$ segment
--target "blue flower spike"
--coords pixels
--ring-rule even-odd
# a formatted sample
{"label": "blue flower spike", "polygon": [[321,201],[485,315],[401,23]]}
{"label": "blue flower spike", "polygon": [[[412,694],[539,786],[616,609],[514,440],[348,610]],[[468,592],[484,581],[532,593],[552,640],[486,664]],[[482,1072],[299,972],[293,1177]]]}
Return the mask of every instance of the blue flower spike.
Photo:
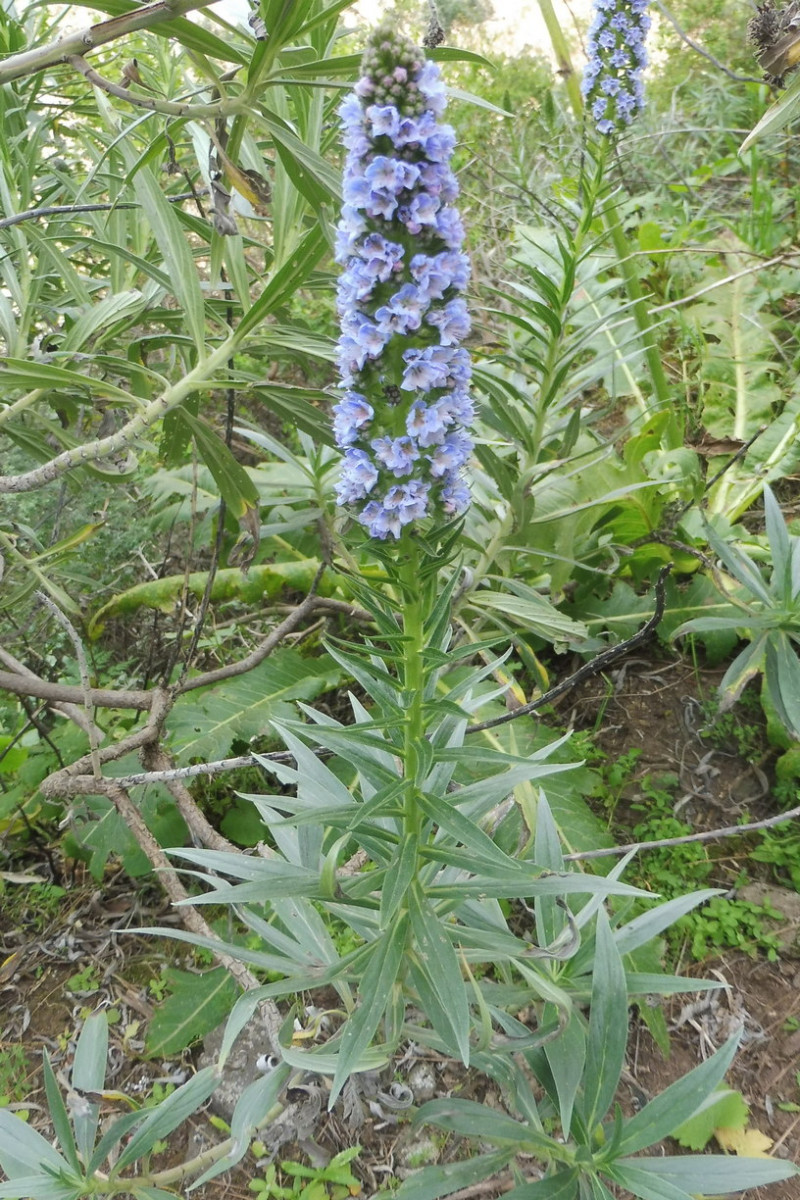
{"label": "blue flower spike", "polygon": [[470,320],[462,293],[469,282],[470,264],[462,250],[463,228],[454,202],[459,189],[449,164],[456,139],[453,129],[440,121],[447,100],[437,64],[425,60],[423,51],[389,25],[373,32],[363,57],[361,78],[339,108],[347,154],[343,187],[344,203],[336,241],[336,259],[342,266],[337,295],[341,332],[337,351],[343,398],[334,408],[333,434],[344,455],[336,498],[375,539],[400,538],[406,527],[423,519],[446,520],[465,512],[471,497],[461,474],[473,448],[467,432],[475,414],[469,392],[471,366],[469,353],[458,344],[469,334]]}
{"label": "blue flower spike", "polygon": [[584,73],[581,87],[588,111],[601,135],[619,134],[644,107],[644,89],[642,74],[647,63],[646,36],[651,24],[648,8],[649,0],[594,0],[593,19],[588,36],[588,63]]}

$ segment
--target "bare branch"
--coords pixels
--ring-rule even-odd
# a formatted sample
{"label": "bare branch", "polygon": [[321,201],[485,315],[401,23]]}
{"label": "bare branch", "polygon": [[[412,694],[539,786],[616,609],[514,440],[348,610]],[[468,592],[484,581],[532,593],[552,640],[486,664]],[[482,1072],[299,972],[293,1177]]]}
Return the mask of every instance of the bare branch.
{"label": "bare branch", "polygon": [[625,854],[633,850],[647,850],[693,843],[707,842],[740,835],[776,826],[790,820],[800,817],[800,805],[778,815],[755,822],[719,828],[694,834],[665,839],[632,843],[565,855],[565,861],[585,860]]}
{"label": "bare branch", "polygon": [[181,694],[204,687],[241,674],[253,668],[271,654],[275,647],[307,617],[314,611],[317,599],[315,593],[322,575],[326,568],[324,562],[319,568],[311,585],[309,593],[301,603],[244,659],[207,672],[182,682],[179,690]]}
{"label": "bare branch", "polygon": [[90,695],[91,689],[88,662],[82,641],[77,631],[65,613],[43,592],[37,590],[35,594],[40,603],[44,605],[67,633],[73,645],[79,668],[84,705],[87,719],[91,759],[94,779],[101,778],[100,762],[98,752],[99,743],[95,735],[94,714]]}
{"label": "bare branch", "polygon": [[647,640],[654,634],[663,617],[666,599],[665,587],[667,577],[672,569],[672,563],[661,568],[655,584],[656,601],[653,614],[637,633],[630,638],[602,652],[538,698],[497,718],[468,726],[466,732],[475,733],[496,727],[535,711],[551,703],[586,679],[590,678],[611,666]]}
{"label": "bare branch", "polygon": [[64,35],[48,45],[8,56],[0,65],[0,85],[22,77],[42,71],[52,66],[67,61],[70,55],[83,54],[99,46],[138,30],[149,29],[165,21],[172,20],[190,11],[210,6],[213,0],[159,0],[148,5],[132,5],[131,12],[95,24],[76,32]]}
{"label": "bare branch", "polygon": [[[5,690],[15,695],[30,695],[60,706],[84,704],[84,693],[82,688],[76,686],[50,682],[21,669],[13,671],[0,671],[0,690]],[[89,697],[93,707],[126,708],[143,711],[149,710],[153,703],[154,692],[139,690],[116,690],[96,688],[90,688]]]}
{"label": "bare branch", "polygon": [[89,83],[101,90],[136,107],[171,116],[196,119],[228,117],[242,109],[243,102],[238,99],[222,99],[211,104],[193,104],[169,101],[153,97],[145,97],[102,76],[88,64],[81,54],[67,56],[66,61],[83,75]]}
{"label": "bare branch", "polygon": [[[134,440],[194,392],[211,385],[211,378],[217,369],[225,364],[237,345],[236,334],[231,334],[213,351],[184,376],[169,387],[155,400],[150,402],[116,433],[67,450],[40,466],[21,475],[0,476],[0,494],[26,492],[38,488],[71,470],[91,462],[98,462],[128,448]],[[0,362],[0,382],[2,379],[2,362]]]}
{"label": "bare branch", "polygon": [[734,81],[762,83],[763,79],[751,76],[743,75],[733,71],[691,38],[686,33],[676,19],[666,7],[662,0],[656,0],[657,7],[674,28],[683,42],[707,60],[716,68]]}
{"label": "bare branch", "polygon": [[[12,227],[30,220],[36,220],[52,216],[66,216],[122,209],[140,209],[140,204],[133,202],[108,202],[102,203],[46,206],[25,210],[0,219],[0,230]],[[169,203],[178,203],[188,199],[193,199],[199,191],[205,191],[199,188],[197,192],[188,192],[164,196]]]}
{"label": "bare branch", "polygon": [[[181,921],[188,931],[214,942],[218,941],[217,936],[191,902],[191,898],[183,886],[175,870],[148,827],[125,789],[114,780],[104,780],[103,793],[110,800],[146,855],[161,884],[172,902],[177,906]],[[243,990],[254,990],[262,985],[245,964],[219,947],[212,952]],[[276,1005],[268,999],[259,1006],[273,1052],[281,1054],[278,1034],[282,1021]]]}
{"label": "bare branch", "polygon": [[[49,707],[57,711],[71,720],[89,735],[89,728],[93,727],[95,736],[99,743],[105,736],[104,731],[92,722],[88,723],[83,709],[77,705],[64,702],[49,702]],[[24,676],[28,679],[43,682],[36,674],[7,651],[0,647],[0,662],[4,663],[10,670]]]}

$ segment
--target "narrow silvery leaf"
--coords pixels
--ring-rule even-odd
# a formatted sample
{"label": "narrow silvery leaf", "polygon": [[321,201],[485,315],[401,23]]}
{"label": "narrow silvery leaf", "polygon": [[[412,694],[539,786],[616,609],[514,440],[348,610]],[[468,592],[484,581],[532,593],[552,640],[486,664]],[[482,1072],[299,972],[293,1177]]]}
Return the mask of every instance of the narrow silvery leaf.
{"label": "narrow silvery leaf", "polygon": [[218,1085],[219,1077],[214,1068],[206,1067],[168,1096],[156,1108],[148,1109],[141,1124],[122,1151],[115,1165],[115,1172],[119,1172],[152,1151],[156,1142],[164,1138],[201,1107]]}
{"label": "narrow silvery leaf", "polygon": [[370,948],[370,959],[361,981],[359,1006],[346,1022],[342,1036],[330,1101],[332,1106],[363,1052],[369,1047],[388,1003],[391,991],[396,981],[406,948],[408,929],[408,914],[403,914]]}
{"label": "narrow silvery leaf", "polygon": [[591,1134],[606,1114],[614,1098],[623,1066],[628,1034],[628,1003],[624,971],[620,955],[613,938],[605,911],[601,909],[597,915],[596,956],[593,976],[583,1093],[578,1108]]}
{"label": "narrow silvery leaf", "polygon": [[[77,1044],[72,1072],[72,1085],[79,1092],[99,1092],[103,1090],[107,1066],[108,1026],[105,1014],[100,1012],[89,1017],[85,1022]],[[84,1162],[90,1161],[98,1126],[100,1105],[89,1100],[82,1100],[74,1107],[73,1120],[77,1144]]]}
{"label": "narrow silvery leaf", "polygon": [[677,1157],[651,1157],[619,1160],[618,1165],[624,1168],[631,1166],[691,1191],[692,1195],[715,1197],[738,1194],[752,1187],[761,1187],[793,1177],[800,1177],[800,1168],[788,1161],[768,1158],[750,1158],[732,1155],[688,1155]]}
{"label": "narrow silvery leaf", "polygon": [[660,1141],[693,1115],[704,1100],[722,1080],[735,1055],[741,1036],[737,1034],[729,1040],[711,1057],[671,1085],[647,1104],[625,1123],[619,1147],[620,1154],[633,1154]]}

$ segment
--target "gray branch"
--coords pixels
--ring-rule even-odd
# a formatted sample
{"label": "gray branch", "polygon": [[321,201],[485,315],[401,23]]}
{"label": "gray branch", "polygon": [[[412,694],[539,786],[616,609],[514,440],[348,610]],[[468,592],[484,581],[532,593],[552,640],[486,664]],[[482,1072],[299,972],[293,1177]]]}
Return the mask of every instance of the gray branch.
{"label": "gray branch", "polygon": [[149,29],[162,22],[172,20],[190,11],[210,6],[213,0],[157,0],[156,3],[133,7],[132,12],[100,22],[73,33],[65,34],[49,44],[9,56],[0,65],[0,85],[44,70],[52,66],[66,62],[71,55],[81,55],[111,41],[135,31]]}

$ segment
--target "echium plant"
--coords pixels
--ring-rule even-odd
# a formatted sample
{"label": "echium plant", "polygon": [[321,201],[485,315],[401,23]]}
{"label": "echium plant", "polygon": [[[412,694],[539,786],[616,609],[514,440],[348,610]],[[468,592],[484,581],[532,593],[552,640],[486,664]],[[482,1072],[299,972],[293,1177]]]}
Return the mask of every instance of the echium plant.
{"label": "echium plant", "polygon": [[454,129],[438,121],[445,107],[445,90],[437,69],[410,40],[384,23],[372,35],[363,58],[361,79],[340,107],[347,150],[342,217],[338,232],[336,258],[345,268],[339,279],[338,300],[342,332],[339,344],[339,361],[344,397],[334,410],[336,443],[346,452],[336,497],[376,539],[399,538],[403,529],[420,518],[459,515],[468,505],[469,493],[459,474],[473,447],[466,431],[474,411],[468,392],[471,371],[469,353],[459,345],[471,327],[462,295],[469,278],[469,260],[462,251],[463,227],[453,202],[459,190],[449,164],[455,141]]}
{"label": "echium plant", "polygon": [[622,130],[644,106],[644,89],[642,74],[647,62],[646,37],[650,24],[648,9],[649,0],[594,0],[593,18],[588,37],[588,61],[582,80],[582,92],[599,133],[609,135]]}

